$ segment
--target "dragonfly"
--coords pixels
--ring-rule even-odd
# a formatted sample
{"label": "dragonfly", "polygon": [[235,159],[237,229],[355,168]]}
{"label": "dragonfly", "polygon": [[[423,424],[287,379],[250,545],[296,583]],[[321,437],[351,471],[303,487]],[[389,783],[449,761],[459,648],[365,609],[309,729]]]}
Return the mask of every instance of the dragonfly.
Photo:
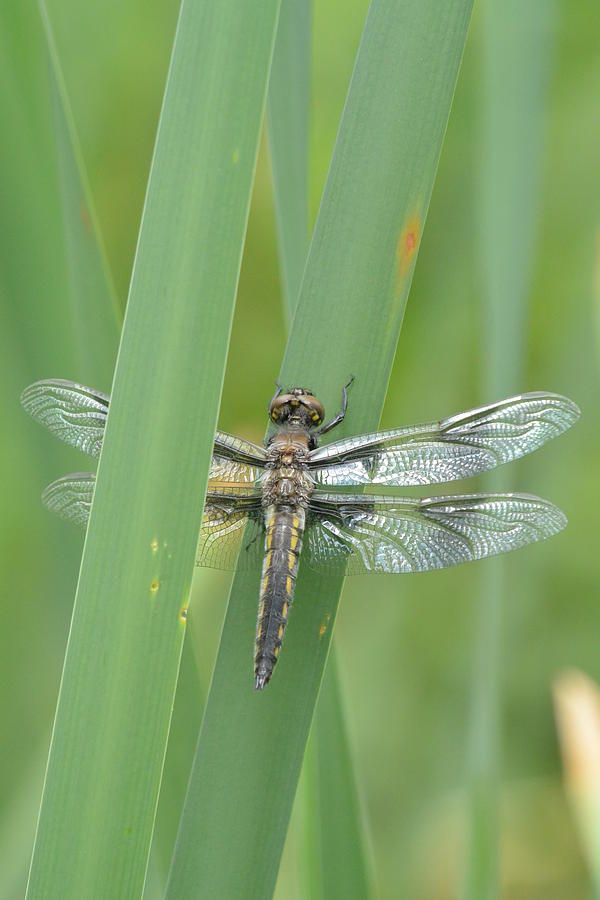
{"label": "dragonfly", "polygon": [[[474,493],[416,498],[363,492],[371,486],[389,488],[443,484],[479,474],[528,454],[571,427],[580,415],[577,405],[562,395],[546,392],[526,393],[437,421],[349,437],[321,445],[320,439],[345,420],[350,382],[343,388],[340,412],[327,422],[323,405],[311,391],[297,386],[285,391],[278,385],[267,410],[273,433],[263,446],[220,431],[216,431],[196,564],[228,570],[262,568],[254,652],[254,687],[261,691],[269,681],[278,660],[293,598],[300,563],[320,572],[348,574],[425,572],[510,551],[559,533],[567,524],[563,512],[547,500],[526,493]],[[70,381],[49,378],[30,385],[20,397],[25,410],[62,440],[95,458],[100,455],[110,402],[107,394]],[[69,474],[48,485],[41,496],[46,507],[72,522],[87,526],[95,485],[94,472]]]}

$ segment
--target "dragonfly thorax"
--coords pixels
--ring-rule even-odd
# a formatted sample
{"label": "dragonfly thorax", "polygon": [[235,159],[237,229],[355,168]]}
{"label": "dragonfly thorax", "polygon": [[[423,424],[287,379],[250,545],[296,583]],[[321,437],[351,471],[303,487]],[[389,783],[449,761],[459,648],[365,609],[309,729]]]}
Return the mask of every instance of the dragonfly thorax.
{"label": "dragonfly thorax", "polygon": [[306,506],[314,486],[307,467],[308,451],[308,437],[305,432],[294,432],[282,431],[273,439],[268,449],[267,475],[262,483],[263,506],[267,507],[272,505],[289,507]]}

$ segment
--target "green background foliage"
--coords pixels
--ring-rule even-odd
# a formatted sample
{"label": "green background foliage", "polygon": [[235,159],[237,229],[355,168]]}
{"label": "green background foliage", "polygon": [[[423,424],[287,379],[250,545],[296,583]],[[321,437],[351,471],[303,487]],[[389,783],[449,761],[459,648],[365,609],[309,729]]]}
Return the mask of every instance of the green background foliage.
{"label": "green background foliage", "polygon": [[[600,680],[597,538],[597,509],[600,480],[598,406],[598,225],[599,219],[597,87],[600,69],[595,3],[559,4],[551,21],[539,3],[539,22],[528,22],[532,44],[544,39],[546,91],[529,90],[525,98],[540,121],[537,144],[527,143],[522,162],[538,181],[525,184],[506,214],[517,230],[533,215],[532,234],[522,233],[530,263],[518,340],[519,390],[558,390],[578,401],[584,415],[572,433],[500,474],[502,485],[545,495],[564,509],[571,523],[562,536],[505,560],[499,663],[499,863],[503,898],[578,900],[588,896],[584,866],[562,790],[549,687],[557,670],[575,664]],[[67,264],[53,108],[42,27],[35,4],[9,0],[0,9],[0,109],[4,136],[0,144],[0,367],[1,565],[0,646],[0,865],[2,897],[18,899],[23,893],[82,546],[82,535],[42,510],[38,495],[48,480],[82,467],[82,459],[27,419],[17,403],[22,387],[39,377],[85,378],[71,320],[71,274]],[[447,900],[461,889],[468,831],[469,756],[465,737],[471,718],[478,615],[485,583],[481,565],[404,578],[348,579],[335,624],[340,677],[359,788],[380,896]],[[485,37],[487,1],[476,7],[384,411],[383,427],[442,416],[488,400],[490,339],[483,301],[489,260],[482,237],[489,113],[494,74]],[[119,305],[124,306],[178,7],[176,0],[165,0],[149,14],[141,0],[82,4],[52,0],[48,4]],[[222,428],[259,441],[264,431],[265,408],[285,345],[268,149],[264,141],[260,153],[219,421]],[[310,176],[311,225],[316,214],[367,6],[366,0],[316,0],[313,16]],[[199,573],[195,582],[203,628],[192,633],[183,662],[198,690],[179,691],[165,775],[181,799],[194,742],[180,722],[197,722],[212,670],[230,582],[220,573]],[[301,808],[293,819],[276,893],[282,899],[306,897],[298,876]],[[175,827],[172,810],[161,799],[148,891],[164,877]],[[519,14],[507,6],[508,47],[521,31]],[[507,85],[520,96],[524,81]],[[517,144],[513,164],[521,171]]]}

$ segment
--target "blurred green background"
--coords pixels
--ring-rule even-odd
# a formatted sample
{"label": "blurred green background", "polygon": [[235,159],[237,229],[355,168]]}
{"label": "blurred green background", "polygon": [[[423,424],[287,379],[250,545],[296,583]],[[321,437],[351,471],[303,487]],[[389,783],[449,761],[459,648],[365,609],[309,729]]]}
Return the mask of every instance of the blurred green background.
{"label": "blurred green background", "polygon": [[[560,537],[507,558],[497,639],[500,656],[500,867],[503,898],[588,898],[587,876],[562,787],[550,692],[553,676],[566,666],[578,666],[600,681],[597,524],[600,495],[600,424],[597,416],[600,306],[599,24],[594,1],[536,3],[547,63],[535,111],[540,123],[534,183],[512,210],[516,227],[533,216],[530,274],[523,301],[519,390],[553,389],[576,399],[584,414],[573,432],[500,474],[503,487],[540,493],[565,509],[571,524]],[[43,511],[38,496],[47,481],[88,464],[41,430],[19,409],[18,394],[33,379],[52,376],[87,381],[70,328],[69,300],[47,58],[36,3],[6,0],[0,8],[0,198],[0,463],[3,476],[0,524],[0,896],[22,897],[75,587],[83,535]],[[346,713],[379,894],[383,897],[444,898],[460,896],[467,841],[468,750],[477,622],[488,563],[408,578],[348,579],[336,629]],[[489,1],[475,11],[382,423],[385,427],[437,418],[499,397],[489,396],[489,337],[482,300],[486,252],[485,216],[487,111],[485,17]],[[122,307],[125,300],[178,6],[177,2],[51,0],[48,4],[102,232]],[[285,342],[267,144],[261,148],[220,418],[221,428],[259,441]],[[310,214],[316,213],[367,7],[366,0],[314,0]],[[201,683],[208,684],[228,590],[228,577],[211,572],[202,577],[202,608],[190,640]],[[277,887],[280,898],[303,897],[296,875],[297,857],[293,828]],[[182,699],[179,715],[194,720],[194,695]],[[181,753],[180,788],[187,780],[185,750]]]}

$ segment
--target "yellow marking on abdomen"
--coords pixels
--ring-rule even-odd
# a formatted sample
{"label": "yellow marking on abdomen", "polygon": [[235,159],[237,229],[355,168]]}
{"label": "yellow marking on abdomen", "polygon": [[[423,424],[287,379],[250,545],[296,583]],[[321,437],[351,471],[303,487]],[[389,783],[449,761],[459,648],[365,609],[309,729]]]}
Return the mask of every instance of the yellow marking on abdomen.
{"label": "yellow marking on abdomen", "polygon": [[290,576],[287,576],[286,583],[286,593],[291,596],[292,590],[292,580]]}
{"label": "yellow marking on abdomen", "polygon": [[283,624],[281,624],[279,625],[278,634],[278,640],[281,640],[283,636],[284,627]]}
{"label": "yellow marking on abdomen", "polygon": [[288,606],[288,602],[284,600],[282,610],[282,616],[287,619]]}
{"label": "yellow marking on abdomen", "polygon": [[288,552],[288,567],[290,572],[293,570],[295,563],[296,558],[293,552],[289,551],[291,552]]}
{"label": "yellow marking on abdomen", "polygon": [[300,525],[300,521],[298,517],[297,516],[293,516],[292,520],[292,524],[294,529],[298,529]]}
{"label": "yellow marking on abdomen", "polygon": [[268,570],[271,566],[272,555],[272,551],[268,551],[265,558],[265,562],[264,566],[265,570]]}
{"label": "yellow marking on abdomen", "polygon": [[293,530],[292,533],[290,544],[291,548],[291,550],[295,550],[298,543],[299,537],[297,530]]}
{"label": "yellow marking on abdomen", "polygon": [[266,592],[269,579],[267,574],[262,580],[261,585],[261,593],[263,594]]}

